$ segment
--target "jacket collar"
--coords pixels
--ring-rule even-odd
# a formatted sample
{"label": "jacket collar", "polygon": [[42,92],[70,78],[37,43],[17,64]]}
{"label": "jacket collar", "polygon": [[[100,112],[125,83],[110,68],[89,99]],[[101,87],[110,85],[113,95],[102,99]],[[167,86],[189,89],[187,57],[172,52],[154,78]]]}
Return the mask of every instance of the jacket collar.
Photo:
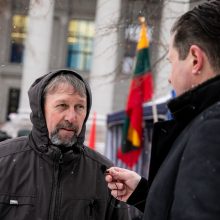
{"label": "jacket collar", "polygon": [[191,90],[176,98],[171,100],[168,104],[168,106],[173,116],[173,120],[158,122],[154,125],[154,130],[153,134],[152,143],[151,159],[149,173],[149,184],[150,186],[157,172],[170,150],[176,138],[190,121],[205,109],[220,100],[220,76],[216,76]]}
{"label": "jacket collar", "polygon": [[177,121],[190,120],[200,113],[205,109],[220,100],[220,75],[217,76],[212,78],[203,83],[196,87],[191,90],[190,90],[178,97],[172,100],[168,103],[168,107],[170,110],[173,116],[173,118],[177,120]]}

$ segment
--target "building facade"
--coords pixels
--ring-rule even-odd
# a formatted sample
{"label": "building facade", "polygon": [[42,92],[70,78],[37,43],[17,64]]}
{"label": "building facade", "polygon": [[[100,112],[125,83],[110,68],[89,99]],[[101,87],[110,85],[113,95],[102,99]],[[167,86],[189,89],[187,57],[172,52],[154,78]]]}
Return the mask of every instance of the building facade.
{"label": "building facade", "polygon": [[[201,1],[189,0],[181,0],[177,1],[165,0],[113,0],[109,1],[103,0],[22,0],[0,0],[0,7],[0,101],[0,123],[5,124],[9,119],[16,121],[24,121],[28,123],[30,110],[27,95],[27,91],[31,83],[38,77],[52,70],[63,68],[69,68],[77,71],[90,82],[93,94],[93,103],[92,112],[97,112],[97,139],[100,146],[104,146],[106,127],[106,115],[110,113],[124,109],[126,103],[135,55],[135,50],[139,32],[138,15],[145,16],[148,26],[148,32],[151,42],[151,63],[154,80],[154,100],[170,93],[171,89],[167,81],[169,69],[166,59],[169,31],[172,24],[176,17]],[[16,130],[13,125],[14,132],[11,136],[16,136]],[[88,131],[90,124],[88,120]]]}

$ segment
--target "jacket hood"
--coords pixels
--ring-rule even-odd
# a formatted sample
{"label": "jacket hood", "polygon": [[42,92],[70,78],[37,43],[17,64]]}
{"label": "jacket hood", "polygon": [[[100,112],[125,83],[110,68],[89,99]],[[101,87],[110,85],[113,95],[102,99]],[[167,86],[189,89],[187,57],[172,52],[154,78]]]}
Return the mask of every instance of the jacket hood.
{"label": "jacket hood", "polygon": [[31,134],[33,138],[35,143],[37,143],[37,146],[41,148],[45,148],[50,143],[48,131],[45,118],[44,115],[44,106],[43,93],[44,89],[51,79],[60,74],[72,74],[82,81],[85,85],[87,94],[87,112],[82,129],[79,135],[76,143],[82,145],[84,141],[85,138],[86,122],[88,118],[90,112],[92,101],[92,99],[90,87],[86,81],[77,73],[71,70],[68,70],[62,69],[54,72],[49,72],[49,73],[35,80],[35,81],[31,86],[28,92],[29,100],[30,104],[31,112],[30,118],[33,125],[32,131]]}

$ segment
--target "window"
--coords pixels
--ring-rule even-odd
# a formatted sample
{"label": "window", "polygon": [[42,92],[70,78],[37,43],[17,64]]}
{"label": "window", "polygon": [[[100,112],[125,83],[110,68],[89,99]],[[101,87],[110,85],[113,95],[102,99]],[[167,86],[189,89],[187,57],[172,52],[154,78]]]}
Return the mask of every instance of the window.
{"label": "window", "polygon": [[15,63],[22,63],[23,59],[24,45],[24,41],[26,36],[27,20],[27,16],[21,15],[14,15],[12,18],[12,23],[11,42],[11,51],[10,62]]}
{"label": "window", "polygon": [[90,71],[91,67],[92,51],[93,46],[94,28],[94,22],[89,21],[77,20],[71,20],[69,24],[68,31],[68,38],[67,40],[68,46],[67,67],[75,69],[85,71]]}
{"label": "window", "polygon": [[122,66],[122,73],[129,74],[130,74],[133,72],[135,56],[136,54],[136,48],[139,36],[140,28],[140,26],[138,25],[130,24],[125,30],[125,49],[124,58]]}
{"label": "window", "polygon": [[[137,53],[136,49],[138,40],[139,40],[141,28],[139,24],[130,24],[125,30],[125,49],[123,62],[122,67],[122,73],[127,74],[132,74],[134,69],[136,53]],[[146,33],[151,40],[151,27],[148,26],[148,33]]]}
{"label": "window", "polygon": [[20,89],[15,88],[11,88],[9,89],[8,100],[8,104],[7,115],[7,119],[9,119],[9,115],[12,113],[17,113],[19,102],[20,93]]}

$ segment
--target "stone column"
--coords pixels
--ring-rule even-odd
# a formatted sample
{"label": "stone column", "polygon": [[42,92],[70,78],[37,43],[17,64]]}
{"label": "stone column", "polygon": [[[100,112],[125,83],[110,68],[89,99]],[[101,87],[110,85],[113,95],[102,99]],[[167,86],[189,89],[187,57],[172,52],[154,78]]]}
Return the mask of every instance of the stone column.
{"label": "stone column", "polygon": [[2,129],[6,131],[11,137],[16,137],[19,129],[31,129],[30,116],[30,110],[28,96],[27,92],[30,86],[34,81],[35,79],[48,72],[50,56],[51,35],[53,22],[54,2],[53,0],[30,0],[29,12],[29,16],[25,46],[23,65],[22,78],[21,89],[21,93],[19,105],[18,114],[12,114],[10,117],[11,121],[4,125]]}
{"label": "stone column", "polygon": [[113,84],[118,65],[117,55],[118,53],[118,24],[120,16],[121,4],[121,0],[113,0],[109,1],[103,0],[97,0],[96,17],[95,26],[96,28],[93,55],[93,61],[91,73],[90,82],[92,89],[93,97],[93,109],[99,114],[107,115],[112,109],[112,98],[113,94],[114,84]]}
{"label": "stone column", "polygon": [[170,1],[164,0],[164,7],[163,7],[161,23],[160,28],[161,26],[159,41],[159,45],[160,45],[157,59],[160,60],[157,65],[155,69],[155,76],[156,76],[154,85],[155,89],[154,94],[155,92],[155,98],[166,96],[170,96],[171,91],[171,87],[168,82],[168,76],[170,72],[170,65],[166,59],[168,51],[168,45],[170,37],[170,31],[172,26],[178,17],[184,13],[189,10],[190,5],[190,1],[189,0],[175,1]]}
{"label": "stone column", "polygon": [[121,12],[121,0],[113,0],[109,1],[103,0],[97,0],[96,12],[95,27],[95,34],[93,56],[93,60],[91,73],[90,78],[90,83],[92,91],[93,99],[92,113],[94,110],[97,114],[97,121],[98,129],[102,135],[97,135],[97,142],[101,143],[105,143],[105,137],[106,115],[112,111],[113,105],[114,80],[119,63],[117,58],[118,50],[118,25]]}
{"label": "stone column", "polygon": [[20,115],[25,115],[30,113],[30,109],[29,104],[27,93],[28,89],[35,79],[48,72],[50,56],[51,36],[53,20],[54,4],[54,0],[31,0],[30,3],[29,19],[28,23],[27,36],[25,44],[25,49],[23,67],[22,81],[21,90],[21,94],[19,106],[19,111],[18,109]]}

